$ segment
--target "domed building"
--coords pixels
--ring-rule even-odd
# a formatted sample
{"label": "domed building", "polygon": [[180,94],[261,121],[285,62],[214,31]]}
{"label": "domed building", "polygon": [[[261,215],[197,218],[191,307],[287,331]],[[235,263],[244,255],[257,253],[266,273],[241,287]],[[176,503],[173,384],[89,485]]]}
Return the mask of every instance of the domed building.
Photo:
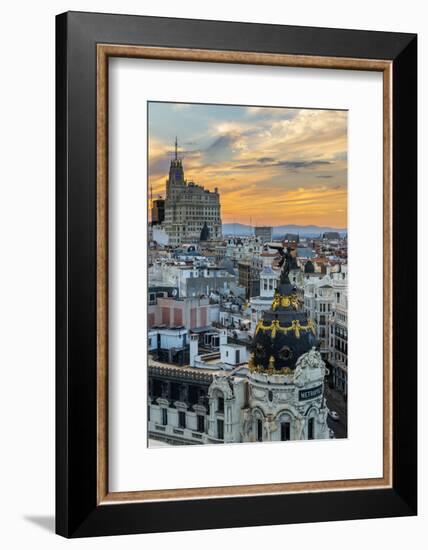
{"label": "domed building", "polygon": [[297,360],[300,356],[317,345],[314,326],[311,320],[308,320],[306,312],[302,308],[300,298],[291,284],[281,284],[274,297],[270,309],[264,313],[262,318],[257,324],[254,337],[252,365],[256,369],[288,374],[295,369]]}
{"label": "domed building", "polygon": [[281,261],[282,270],[280,280],[270,308],[257,323],[249,365],[249,405],[244,415],[243,440],[247,441],[321,439],[330,437],[327,422],[327,408],[324,396],[324,380],[327,370],[318,350],[314,325],[303,310],[300,298],[294,286],[290,284],[289,277],[292,256],[288,248],[286,253],[281,247],[276,247],[283,257]]}
{"label": "domed building", "polygon": [[269,309],[265,310],[257,323],[249,358],[246,344],[228,343],[225,329],[220,336],[220,347],[217,360],[212,352],[199,353],[199,335],[191,334],[192,361],[189,366],[164,365],[149,359],[150,414],[149,437],[176,444],[226,443],[326,439],[331,436],[327,421],[328,410],[324,394],[324,379],[328,373],[320,354],[313,324],[303,309],[298,292],[289,280],[290,251],[285,252],[279,245],[278,252],[282,255],[280,276],[270,268],[264,271],[263,278],[268,282],[266,292],[271,292]]}
{"label": "domed building", "polygon": [[277,247],[283,257],[280,263],[282,270],[278,286],[274,294],[270,308],[263,313],[263,317],[258,321],[254,335],[253,352],[251,368],[261,371],[267,371],[280,374],[290,374],[295,368],[299,357],[316,346],[315,328],[311,320],[308,320],[306,312],[303,310],[301,300],[295,287],[290,284],[289,273],[294,259],[289,248],[285,254],[282,247]]}

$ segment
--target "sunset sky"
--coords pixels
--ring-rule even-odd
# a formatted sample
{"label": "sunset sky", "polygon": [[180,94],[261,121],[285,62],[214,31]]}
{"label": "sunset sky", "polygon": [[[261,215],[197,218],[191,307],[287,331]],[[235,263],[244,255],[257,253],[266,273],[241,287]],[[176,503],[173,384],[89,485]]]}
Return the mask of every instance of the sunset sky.
{"label": "sunset sky", "polygon": [[347,112],[341,111],[217,105],[183,104],[149,102],[149,183],[152,187],[154,197],[165,194],[165,183],[174,153],[174,140],[177,135],[180,156],[182,160],[186,179],[202,185],[209,190],[220,189],[222,223],[240,223],[258,225],[314,224],[342,228],[347,227]]}

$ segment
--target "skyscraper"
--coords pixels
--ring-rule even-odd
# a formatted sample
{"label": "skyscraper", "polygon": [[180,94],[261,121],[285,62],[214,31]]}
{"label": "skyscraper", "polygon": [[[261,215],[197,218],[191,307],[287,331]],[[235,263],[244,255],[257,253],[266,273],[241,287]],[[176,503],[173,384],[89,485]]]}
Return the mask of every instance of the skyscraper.
{"label": "skyscraper", "polygon": [[182,159],[178,158],[177,145],[177,139],[175,145],[175,155],[170,165],[169,175],[166,181],[165,220],[165,230],[168,235],[170,245],[177,246],[185,242],[196,242],[200,240],[201,232],[205,224],[208,229],[210,238],[215,239],[222,237],[222,226],[220,210],[220,198],[217,188],[212,192],[193,182],[185,180]]}

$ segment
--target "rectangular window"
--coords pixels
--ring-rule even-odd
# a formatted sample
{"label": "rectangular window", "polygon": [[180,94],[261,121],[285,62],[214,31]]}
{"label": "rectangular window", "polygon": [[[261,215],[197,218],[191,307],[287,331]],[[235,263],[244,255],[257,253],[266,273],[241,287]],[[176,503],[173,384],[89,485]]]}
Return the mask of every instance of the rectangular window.
{"label": "rectangular window", "polygon": [[224,399],[223,397],[219,397],[218,400],[218,407],[217,411],[223,413],[224,411]]}
{"label": "rectangular window", "polygon": [[165,408],[163,408],[162,411],[162,425],[166,426],[168,423],[168,410]]}
{"label": "rectangular window", "polygon": [[202,415],[198,415],[197,418],[197,431],[203,433],[205,430],[205,417]]}
{"label": "rectangular window", "polygon": [[148,406],[147,409],[147,418],[149,422],[150,420],[150,406]]}
{"label": "rectangular window", "polygon": [[223,420],[218,419],[217,422],[217,438],[220,439],[224,439],[224,424]]}
{"label": "rectangular window", "polygon": [[288,422],[282,422],[281,425],[281,441],[288,441],[292,438],[290,436],[291,432],[290,427],[290,423]]}
{"label": "rectangular window", "polygon": [[313,440],[314,438],[314,418],[310,418],[308,421],[308,438],[309,440]]}
{"label": "rectangular window", "polygon": [[262,442],[263,440],[263,426],[262,421],[261,419],[257,419],[257,440],[258,442]]}
{"label": "rectangular window", "polygon": [[179,411],[178,414],[179,427],[184,429],[186,426],[186,415],[184,411]]}

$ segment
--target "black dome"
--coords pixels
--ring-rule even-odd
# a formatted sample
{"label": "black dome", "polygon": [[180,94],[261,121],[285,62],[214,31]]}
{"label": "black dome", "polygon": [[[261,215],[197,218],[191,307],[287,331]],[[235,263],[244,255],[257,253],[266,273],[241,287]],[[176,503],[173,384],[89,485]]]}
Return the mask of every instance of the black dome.
{"label": "black dome", "polygon": [[273,300],[271,308],[265,312],[256,329],[252,349],[253,354],[250,363],[250,368],[260,371],[267,371],[281,373],[294,370],[299,357],[313,348],[317,343],[313,324],[307,317],[306,312],[302,309],[300,301],[294,287],[290,284],[282,284],[279,288]]}

